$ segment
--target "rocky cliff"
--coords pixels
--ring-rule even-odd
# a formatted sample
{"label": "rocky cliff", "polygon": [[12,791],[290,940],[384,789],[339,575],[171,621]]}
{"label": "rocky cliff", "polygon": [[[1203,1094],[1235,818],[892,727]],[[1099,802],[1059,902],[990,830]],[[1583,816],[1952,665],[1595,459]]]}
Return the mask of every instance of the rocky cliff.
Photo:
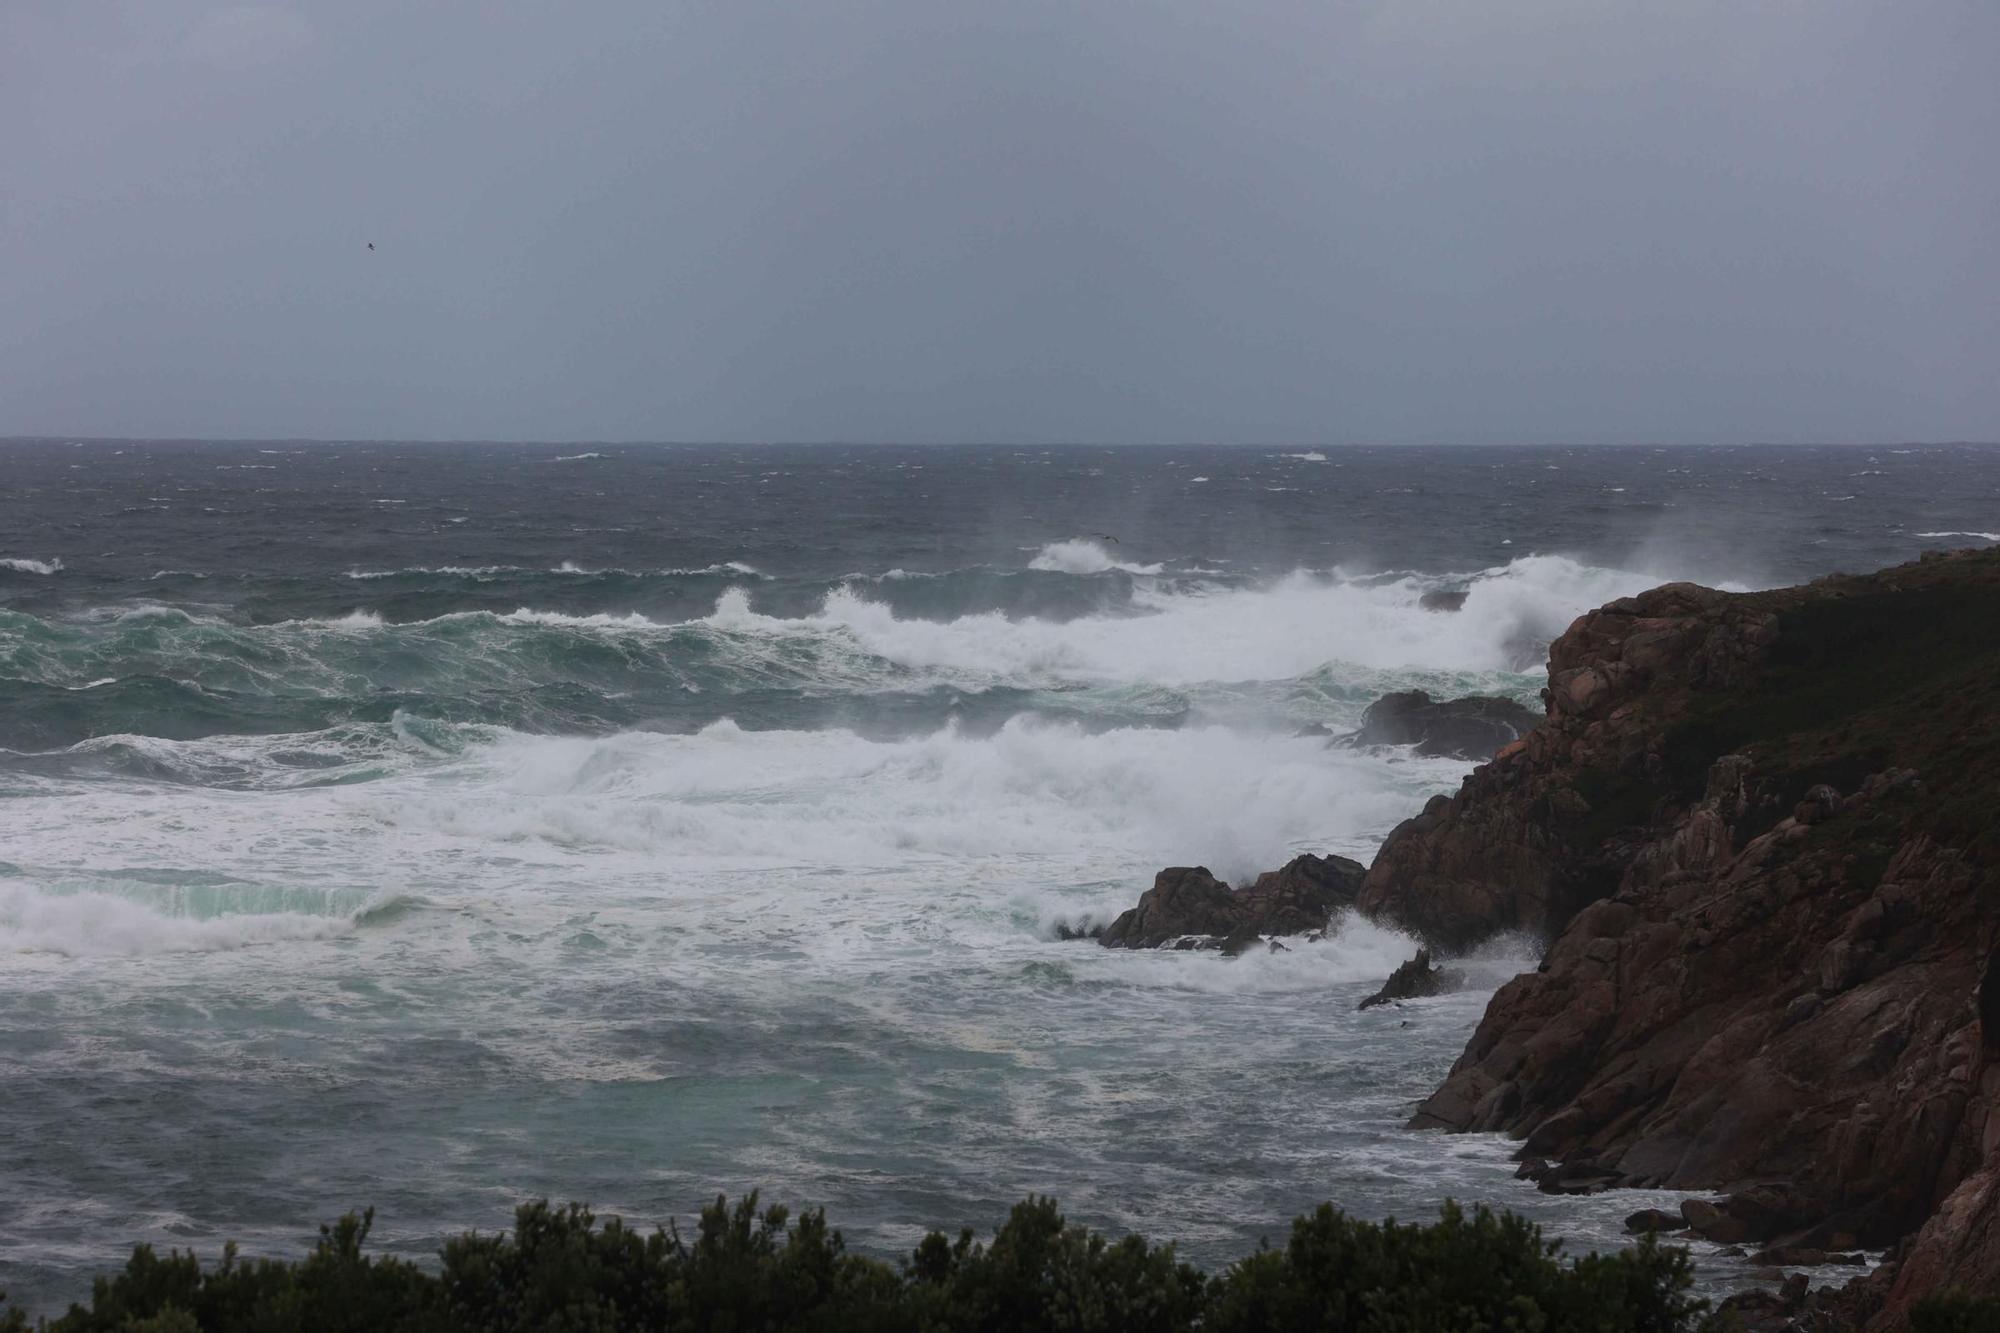
{"label": "rocky cliff", "polygon": [[1856,1309],[1891,1327],[1923,1291],[1950,1284],[2000,1294],[2000,583],[2000,552],[1981,551],[1754,595],[1672,584],[1584,615],[1551,648],[1546,720],[1390,836],[1362,884],[1357,905],[1451,951],[1503,930],[1531,930],[1551,940],[1542,966],[1498,991],[1464,1055],[1416,1116],[1417,1125],[1512,1132],[1559,1182],[1717,1189],[1729,1194],[1714,1225],[1744,1239],[1833,1248],[1905,1241],[1901,1264],[1880,1274]]}

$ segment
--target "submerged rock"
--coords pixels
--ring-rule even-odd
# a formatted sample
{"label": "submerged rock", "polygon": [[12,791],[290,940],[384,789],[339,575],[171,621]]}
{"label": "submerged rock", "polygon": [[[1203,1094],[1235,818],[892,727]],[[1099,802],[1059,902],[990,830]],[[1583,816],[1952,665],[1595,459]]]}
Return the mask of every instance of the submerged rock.
{"label": "submerged rock", "polygon": [[1360,730],[1348,739],[1351,745],[1413,745],[1419,755],[1477,760],[1485,760],[1535,727],[1541,719],[1537,713],[1508,698],[1472,696],[1440,702],[1421,689],[1387,694],[1369,706],[1363,716]]}
{"label": "submerged rock", "polygon": [[1433,590],[1425,592],[1420,596],[1419,605],[1423,610],[1435,612],[1456,612],[1461,610],[1468,596],[1468,590]]}

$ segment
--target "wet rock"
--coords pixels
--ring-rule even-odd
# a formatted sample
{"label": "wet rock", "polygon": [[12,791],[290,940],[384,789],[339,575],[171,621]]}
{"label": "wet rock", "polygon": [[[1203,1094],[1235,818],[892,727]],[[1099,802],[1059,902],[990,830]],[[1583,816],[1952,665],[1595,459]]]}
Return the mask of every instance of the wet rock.
{"label": "wet rock", "polygon": [[1684,1221],[1680,1214],[1658,1209],[1644,1209],[1629,1215],[1624,1222],[1625,1229],[1629,1232],[1640,1234],[1677,1231],[1683,1229]]}
{"label": "wet rock", "polygon": [[1419,599],[1420,608],[1427,611],[1449,613],[1461,610],[1469,594],[1467,590],[1446,590],[1440,589],[1424,592]]}
{"label": "wet rock", "polygon": [[1358,862],[1345,857],[1302,854],[1275,871],[1266,872],[1237,893],[1245,917],[1264,935],[1297,935],[1325,929],[1335,912],[1352,907],[1367,870]]}
{"label": "wet rock", "polygon": [[1119,915],[1098,939],[1108,947],[1151,948],[1188,936],[1209,935],[1226,936],[1241,923],[1241,908],[1227,884],[1215,878],[1206,867],[1170,867],[1157,873],[1153,887],[1144,893],[1136,906]]}
{"label": "wet rock", "polygon": [[1718,1244],[1729,1245],[1740,1243],[1750,1238],[1748,1224],[1729,1215],[1713,1203],[1703,1200],[1684,1200],[1681,1206],[1681,1216],[1687,1228],[1703,1238]]}
{"label": "wet rock", "polygon": [[1343,857],[1304,854],[1237,891],[1203,867],[1175,867],[1162,870],[1135,907],[1121,914],[1096,937],[1103,946],[1131,948],[1219,949],[1227,956],[1237,956],[1263,937],[1309,935],[1326,929],[1335,913],[1351,906],[1366,871],[1359,863]]}
{"label": "wet rock", "polygon": [[1746,1333],[1777,1333],[1791,1328],[1790,1310],[1781,1295],[1767,1290],[1751,1290],[1730,1295],[1718,1308],[1718,1327],[1739,1329]]}
{"label": "wet rock", "polygon": [[1616,1172],[1596,1163],[1585,1161],[1560,1163],[1536,1178],[1537,1189],[1543,1193],[1554,1195],[1579,1195],[1594,1194],[1615,1186],[1620,1183]]}
{"label": "wet rock", "polygon": [[1785,1268],[1816,1267],[1829,1263],[1829,1258],[1825,1251],[1803,1246],[1778,1246],[1764,1249],[1752,1254],[1750,1261],[1754,1264]]}
{"label": "wet rock", "polygon": [[1384,695],[1365,710],[1360,729],[1348,740],[1351,745],[1413,745],[1419,755],[1476,760],[1490,759],[1500,748],[1520,738],[1540,722],[1540,715],[1507,698],[1473,696],[1439,701],[1420,689]]}
{"label": "wet rock", "polygon": [[1412,959],[1399,966],[1378,991],[1360,1002],[1357,1008],[1363,1010],[1394,1001],[1438,995],[1457,989],[1463,984],[1463,974],[1432,965],[1430,951],[1420,949]]}

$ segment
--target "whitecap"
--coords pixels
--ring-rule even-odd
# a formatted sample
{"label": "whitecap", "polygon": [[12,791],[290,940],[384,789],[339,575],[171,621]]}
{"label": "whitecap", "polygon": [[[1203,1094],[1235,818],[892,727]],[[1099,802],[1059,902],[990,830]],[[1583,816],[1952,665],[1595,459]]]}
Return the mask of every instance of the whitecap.
{"label": "whitecap", "polygon": [[0,558],[0,569],[6,569],[21,573],[48,576],[56,574],[63,569],[63,563],[59,558],[43,561],[24,558]]}
{"label": "whitecap", "polygon": [[1096,541],[1078,538],[1045,544],[1028,564],[1031,570],[1077,574],[1091,574],[1118,571],[1142,575],[1158,575],[1164,567],[1160,564],[1137,564],[1117,561]]}

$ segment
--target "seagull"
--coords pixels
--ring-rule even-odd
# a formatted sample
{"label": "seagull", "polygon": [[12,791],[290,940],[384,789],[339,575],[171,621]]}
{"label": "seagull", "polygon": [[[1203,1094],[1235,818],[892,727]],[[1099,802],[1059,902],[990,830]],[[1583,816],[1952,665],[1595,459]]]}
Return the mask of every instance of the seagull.
{"label": "seagull", "polygon": [[367,245],[367,249],[372,252],[376,249],[375,245],[370,241]]}
{"label": "seagull", "polygon": [[1091,534],[1098,539],[1110,542],[1113,544],[1122,544],[1118,538],[1106,533]]}

